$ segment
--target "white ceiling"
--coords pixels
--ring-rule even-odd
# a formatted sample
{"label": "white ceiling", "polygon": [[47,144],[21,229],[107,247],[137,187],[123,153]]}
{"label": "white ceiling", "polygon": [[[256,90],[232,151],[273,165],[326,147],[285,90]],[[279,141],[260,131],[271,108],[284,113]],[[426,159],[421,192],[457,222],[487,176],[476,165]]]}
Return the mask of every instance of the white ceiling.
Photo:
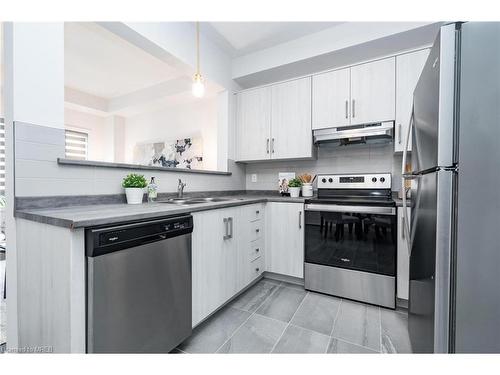
{"label": "white ceiling", "polygon": [[226,51],[230,56],[235,57],[240,56],[277,45],[310,34],[341,24],[343,22],[206,22],[201,24],[201,28],[204,33]]}
{"label": "white ceiling", "polygon": [[144,51],[108,31],[94,23],[81,23],[71,22],[65,24],[65,86],[103,98],[108,99],[127,94],[174,78],[180,75],[175,69]]}
{"label": "white ceiling", "polygon": [[[171,106],[199,100],[191,94],[191,78],[173,67],[95,23],[69,22],[65,24],[65,95],[67,107],[104,116],[114,114],[126,117]],[[209,98],[214,96],[221,90],[219,86],[207,80],[205,97]]]}

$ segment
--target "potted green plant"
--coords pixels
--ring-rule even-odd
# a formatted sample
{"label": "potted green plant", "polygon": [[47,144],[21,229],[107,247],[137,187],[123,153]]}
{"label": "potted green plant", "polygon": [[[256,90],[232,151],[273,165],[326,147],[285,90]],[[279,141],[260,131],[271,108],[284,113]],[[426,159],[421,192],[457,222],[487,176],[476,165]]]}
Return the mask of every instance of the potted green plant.
{"label": "potted green plant", "polygon": [[288,183],[289,190],[290,194],[290,197],[294,198],[298,198],[300,194],[300,192],[302,185],[302,181],[298,178],[292,178]]}
{"label": "potted green plant", "polygon": [[128,205],[129,204],[141,204],[143,201],[144,192],[144,188],[147,186],[147,182],[144,176],[132,173],[128,175],[123,179],[122,186],[125,190]]}

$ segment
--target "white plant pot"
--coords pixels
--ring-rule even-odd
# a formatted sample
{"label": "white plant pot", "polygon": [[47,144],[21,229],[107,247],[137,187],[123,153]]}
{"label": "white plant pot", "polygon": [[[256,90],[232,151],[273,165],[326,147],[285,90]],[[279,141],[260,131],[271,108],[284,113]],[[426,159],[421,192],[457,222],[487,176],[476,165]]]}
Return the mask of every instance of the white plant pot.
{"label": "white plant pot", "polygon": [[129,204],[142,204],[143,200],[144,193],[144,189],[142,188],[125,188],[125,191],[128,205]]}
{"label": "white plant pot", "polygon": [[305,197],[312,197],[313,195],[313,190],[312,183],[304,183],[302,187],[302,196]]}
{"label": "white plant pot", "polygon": [[293,198],[298,198],[300,195],[301,188],[299,187],[289,187],[290,197]]}

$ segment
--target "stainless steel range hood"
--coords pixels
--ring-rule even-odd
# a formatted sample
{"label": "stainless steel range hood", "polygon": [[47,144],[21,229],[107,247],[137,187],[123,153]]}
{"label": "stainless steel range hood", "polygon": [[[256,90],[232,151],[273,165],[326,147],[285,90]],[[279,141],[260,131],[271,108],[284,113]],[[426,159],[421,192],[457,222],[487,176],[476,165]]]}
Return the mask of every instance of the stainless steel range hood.
{"label": "stainless steel range hood", "polygon": [[313,130],[313,136],[314,144],[327,143],[331,143],[339,145],[344,145],[372,143],[387,143],[392,141],[393,137],[393,132],[394,124],[392,121],[386,122],[362,125],[326,128],[326,129]]}

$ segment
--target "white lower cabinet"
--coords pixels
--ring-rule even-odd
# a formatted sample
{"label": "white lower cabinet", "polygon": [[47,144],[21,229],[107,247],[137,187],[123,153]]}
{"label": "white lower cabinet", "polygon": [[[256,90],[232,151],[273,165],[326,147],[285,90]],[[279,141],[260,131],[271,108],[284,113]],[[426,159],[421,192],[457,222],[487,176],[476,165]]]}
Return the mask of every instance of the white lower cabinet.
{"label": "white lower cabinet", "polygon": [[268,202],[266,208],[266,226],[267,230],[266,241],[266,270],[272,272],[294,277],[303,278],[304,256],[304,205],[300,203],[276,202]]}
{"label": "white lower cabinet", "polygon": [[[237,240],[234,236],[230,239],[230,224],[227,219],[237,216],[238,208],[230,208],[232,209],[215,210],[193,213],[193,220],[194,228],[192,238],[192,318],[193,327],[214,311],[236,292],[236,279],[237,275],[236,264],[237,255],[235,249]],[[233,224],[233,230],[237,222]]]}
{"label": "white lower cabinet", "polygon": [[[405,235],[404,229],[405,221],[404,223],[403,207],[398,207],[397,212],[398,221],[397,264],[397,298],[408,300],[409,292],[409,252]],[[410,208],[407,208],[408,218],[409,220],[411,211]]]}
{"label": "white lower cabinet", "polygon": [[255,255],[264,253],[264,228],[262,224],[264,208],[263,204],[251,205],[213,210],[193,213],[194,228],[192,238],[192,323],[194,327],[244,288],[262,273],[265,267],[263,255]]}

